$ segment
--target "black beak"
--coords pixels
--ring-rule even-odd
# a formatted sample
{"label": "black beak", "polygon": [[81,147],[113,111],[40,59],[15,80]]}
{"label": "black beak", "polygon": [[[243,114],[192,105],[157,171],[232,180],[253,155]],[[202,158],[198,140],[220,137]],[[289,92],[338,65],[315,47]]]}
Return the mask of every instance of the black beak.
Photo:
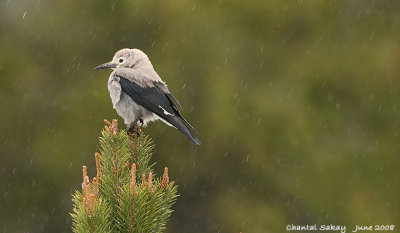
{"label": "black beak", "polygon": [[117,64],[116,64],[112,62],[107,62],[109,63],[105,63],[94,68],[94,70],[106,69],[111,68],[116,68]]}

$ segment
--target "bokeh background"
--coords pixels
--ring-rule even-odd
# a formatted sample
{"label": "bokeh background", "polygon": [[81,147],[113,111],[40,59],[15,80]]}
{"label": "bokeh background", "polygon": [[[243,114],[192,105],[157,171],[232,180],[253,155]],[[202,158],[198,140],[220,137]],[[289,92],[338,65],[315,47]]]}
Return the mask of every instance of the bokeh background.
{"label": "bokeh background", "polygon": [[345,224],[350,228],[356,225],[394,224],[400,229],[400,2],[352,0],[328,1],[237,0],[167,1],[140,0],[136,1],[110,0],[87,1],[69,0],[0,0],[0,232],[71,232],[71,192],[81,187],[81,167],[86,164],[92,177],[95,173],[94,153],[99,147],[98,140],[104,119],[119,118],[112,108],[106,85],[110,71],[92,71],[93,67],[111,60],[116,50],[126,47],[140,49],[148,54],[157,71],[184,107],[183,114],[199,132],[202,146],[194,146],[176,130],[159,122],[151,124],[144,132],[153,136],[156,146],[153,161],[157,163],[154,171],[160,175],[164,166],[169,166],[171,179],[176,180],[180,194],[166,232],[284,232],[287,224]]}

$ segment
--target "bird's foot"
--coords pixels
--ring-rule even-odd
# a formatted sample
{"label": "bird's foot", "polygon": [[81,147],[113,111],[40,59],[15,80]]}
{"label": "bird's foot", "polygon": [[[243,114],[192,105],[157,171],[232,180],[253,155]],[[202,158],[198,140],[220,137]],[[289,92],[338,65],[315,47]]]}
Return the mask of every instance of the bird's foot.
{"label": "bird's foot", "polygon": [[134,132],[139,138],[141,133],[140,129],[140,127],[139,129],[136,125],[135,127],[127,129],[127,131],[128,135],[132,135],[133,136]]}
{"label": "bird's foot", "polygon": [[139,136],[140,136],[142,131],[139,125],[136,125],[134,128],[135,133]]}
{"label": "bird's foot", "polygon": [[141,131],[140,127],[137,125],[137,121],[133,122],[127,129],[128,130],[126,130],[129,135],[133,135],[134,133],[139,137],[140,137]]}

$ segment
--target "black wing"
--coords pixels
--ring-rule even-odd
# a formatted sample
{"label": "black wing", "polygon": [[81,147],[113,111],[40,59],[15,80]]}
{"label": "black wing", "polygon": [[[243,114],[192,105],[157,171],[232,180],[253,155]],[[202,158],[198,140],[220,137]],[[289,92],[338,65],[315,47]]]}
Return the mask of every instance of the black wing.
{"label": "black wing", "polygon": [[176,100],[171,93],[172,98],[167,94],[162,92],[156,87],[143,87],[120,76],[118,76],[120,79],[120,84],[123,92],[127,94],[132,98],[134,102],[142,106],[148,110],[154,113],[175,127],[188,137],[193,143],[199,145],[200,143],[195,134],[195,130],[191,126],[182,116],[174,102]]}

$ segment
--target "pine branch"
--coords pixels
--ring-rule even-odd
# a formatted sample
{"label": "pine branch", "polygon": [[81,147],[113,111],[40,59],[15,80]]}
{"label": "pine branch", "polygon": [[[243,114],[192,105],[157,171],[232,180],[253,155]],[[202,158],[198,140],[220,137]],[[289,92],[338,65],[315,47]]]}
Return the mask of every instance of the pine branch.
{"label": "pine branch", "polygon": [[142,133],[140,137],[129,136],[123,131],[118,131],[118,121],[113,119],[112,123],[105,120],[106,125],[100,139],[100,154],[95,152],[97,175],[90,181],[87,175],[87,169],[83,165],[83,175],[82,192],[76,191],[73,197],[74,208],[71,214],[73,221],[73,231],[77,233],[90,232],[119,232],[123,233],[162,232],[172,212],[171,208],[177,197],[177,187],[173,182],[169,182],[168,169],[165,168],[162,179],[154,179],[152,168],[154,164],[150,164],[152,153],[154,146],[151,139]]}

